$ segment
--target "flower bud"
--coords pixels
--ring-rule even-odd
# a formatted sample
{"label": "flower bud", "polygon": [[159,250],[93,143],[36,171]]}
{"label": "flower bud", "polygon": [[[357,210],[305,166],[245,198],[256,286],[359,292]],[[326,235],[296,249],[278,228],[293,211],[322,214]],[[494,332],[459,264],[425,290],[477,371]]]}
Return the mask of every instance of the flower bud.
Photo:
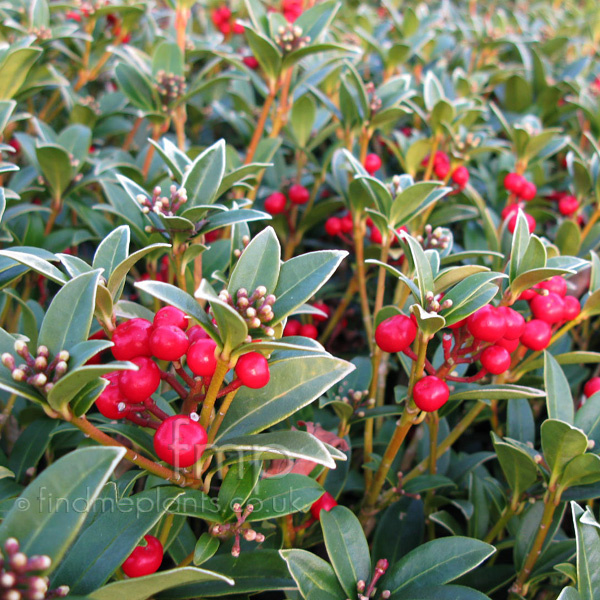
{"label": "flower bud", "polygon": [[68,366],[66,362],[62,360],[57,363],[57,364],[55,368],[55,374],[60,376],[64,375],[67,371],[68,370]]}
{"label": "flower bud", "polygon": [[22,355],[27,352],[28,352],[28,348],[26,343],[25,342],[21,340],[17,340],[14,345],[14,349],[17,354]]}
{"label": "flower bud", "polygon": [[37,387],[44,387],[48,381],[46,375],[42,373],[38,373],[31,378],[30,381],[31,384]]}
{"label": "flower bud", "polygon": [[16,381],[20,382],[25,380],[27,376],[24,370],[20,369],[14,369],[12,372],[12,378]]}
{"label": "flower bud", "polygon": [[19,551],[20,547],[20,545],[17,539],[13,537],[7,539],[4,545],[4,548],[9,555],[11,555]]}
{"label": "flower bud", "polygon": [[18,571],[24,570],[27,565],[28,560],[26,555],[22,552],[17,552],[10,557],[10,566],[13,570]]}
{"label": "flower bud", "polygon": [[1,357],[2,364],[7,368],[12,371],[15,367],[15,360],[13,356],[11,354],[7,353],[3,353]]}
{"label": "flower bud", "polygon": [[35,360],[35,364],[34,365],[36,370],[41,371],[45,370],[47,368],[48,364],[47,360],[46,358],[42,356],[38,356]]}
{"label": "flower bud", "polygon": [[37,348],[37,356],[39,357],[43,357],[48,358],[49,356],[49,350],[46,346],[42,345]]}
{"label": "flower bud", "polygon": [[69,360],[70,356],[69,352],[65,350],[63,350],[59,352],[57,356],[58,360],[61,361],[67,362]]}

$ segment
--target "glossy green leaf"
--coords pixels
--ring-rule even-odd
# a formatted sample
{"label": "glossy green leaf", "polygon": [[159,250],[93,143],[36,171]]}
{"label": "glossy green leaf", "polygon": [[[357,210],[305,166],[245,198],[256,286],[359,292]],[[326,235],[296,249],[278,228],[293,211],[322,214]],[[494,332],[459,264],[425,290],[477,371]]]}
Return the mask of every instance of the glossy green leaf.
{"label": "glossy green leaf", "polygon": [[190,208],[201,204],[212,204],[215,200],[225,169],[225,140],[219,140],[199,155],[189,167],[184,176],[182,187],[186,189],[188,200],[186,204],[186,208]]}
{"label": "glossy green leaf", "polygon": [[558,477],[562,472],[567,463],[576,456],[584,454],[587,449],[588,444],[588,440],[583,431],[572,426],[565,422],[553,419],[548,419],[541,424],[541,439],[543,452],[546,462],[550,468],[554,477]]}
{"label": "glossy green leaf", "polygon": [[193,564],[197,566],[209,559],[215,554],[218,549],[220,544],[218,539],[205,532],[199,537],[194,550]]}
{"label": "glossy green leaf", "polygon": [[229,468],[220,488],[218,497],[220,513],[224,519],[231,519],[234,515],[233,507],[236,503],[244,506],[257,483],[261,469],[261,462],[237,462]]}
{"label": "glossy green leaf", "polygon": [[530,455],[508,441],[502,441],[499,437],[492,433],[492,437],[498,460],[510,487],[515,497],[519,497],[538,479],[538,467]]}
{"label": "glossy green leaf", "polygon": [[588,507],[585,512],[577,503],[571,502],[572,515],[576,538],[577,548],[577,587],[581,600],[598,600],[600,596],[600,533],[596,525],[584,524],[584,518],[589,517],[592,523],[596,522]]}
{"label": "glossy green leaf", "polygon": [[550,352],[544,350],[544,384],[546,391],[546,405],[549,418],[563,421],[572,424],[574,419],[574,406],[571,392],[569,382],[562,369]]}

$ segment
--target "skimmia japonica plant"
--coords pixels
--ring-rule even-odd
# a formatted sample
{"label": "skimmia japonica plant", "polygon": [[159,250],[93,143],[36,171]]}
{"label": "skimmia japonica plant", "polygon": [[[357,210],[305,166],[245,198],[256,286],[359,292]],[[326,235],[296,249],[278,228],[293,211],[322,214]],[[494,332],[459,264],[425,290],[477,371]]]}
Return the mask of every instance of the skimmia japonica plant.
{"label": "skimmia japonica plant", "polygon": [[600,599],[600,417],[600,187],[600,11],[595,0],[458,1],[369,0],[152,0],[5,0],[0,6],[0,600],[37,600],[66,597],[94,600],[272,599],[303,600],[596,600]]}

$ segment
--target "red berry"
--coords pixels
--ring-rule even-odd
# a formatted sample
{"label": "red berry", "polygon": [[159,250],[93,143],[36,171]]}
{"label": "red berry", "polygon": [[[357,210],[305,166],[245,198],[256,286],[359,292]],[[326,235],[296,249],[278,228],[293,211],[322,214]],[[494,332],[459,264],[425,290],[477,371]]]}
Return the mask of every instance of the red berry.
{"label": "red berry", "polygon": [[82,18],[82,16],[79,12],[75,11],[68,11],[64,14],[67,20],[72,20],[77,22],[81,22]]}
{"label": "red berry", "polygon": [[511,204],[507,206],[502,210],[501,215],[503,221],[518,211],[520,207],[518,203],[514,203],[516,204]]}
{"label": "red berry", "polygon": [[580,303],[578,299],[572,296],[565,296],[563,300],[564,304],[564,318],[566,321],[570,321],[578,317],[581,311],[581,307]]}
{"label": "red berry", "polygon": [[310,324],[306,324],[301,326],[300,333],[301,336],[316,340],[318,337],[318,331],[315,325]]}
{"label": "red berry", "polygon": [[207,441],[207,435],[203,426],[187,415],[176,415],[167,418],[161,423],[154,436],[153,443],[156,454],[162,460],[175,467],[184,468],[194,465],[201,457],[205,449]]}
{"label": "red berry", "polygon": [[243,57],[242,62],[249,68],[253,70],[254,70],[258,69],[259,65],[259,63],[257,59],[253,56],[247,56]]}
{"label": "red berry", "polygon": [[290,200],[293,204],[301,205],[305,204],[309,201],[310,197],[310,193],[307,188],[299,184],[293,184],[288,191],[288,196]]}
{"label": "red berry", "polygon": [[176,326],[185,331],[190,323],[186,313],[175,307],[171,306],[167,306],[160,309],[156,314],[153,320],[154,327],[158,327],[168,325]]}
{"label": "red berry", "polygon": [[516,195],[519,196],[526,180],[523,176],[513,172],[506,175],[504,179],[504,186],[507,191]]}
{"label": "red berry", "polygon": [[446,326],[450,329],[453,330],[461,329],[460,328],[466,325],[467,321],[467,319],[466,318],[449,325]]}
{"label": "red berry", "polygon": [[210,337],[203,328],[199,325],[194,325],[187,331],[187,335],[190,345],[201,339],[210,339]]}
{"label": "red berry", "polygon": [[311,514],[317,521],[320,517],[320,512],[324,510],[328,512],[338,505],[334,497],[329,493],[325,492],[317,501],[313,503],[310,509]]}
{"label": "red berry", "polygon": [[136,371],[130,370],[121,372],[119,378],[119,388],[124,397],[131,402],[136,403],[140,403],[144,401],[155,393],[159,386],[161,381],[161,376],[160,371],[155,363],[150,358],[144,357],[131,358],[131,362],[140,368]]}
{"label": "red berry", "polygon": [[507,324],[503,310],[494,307],[490,305],[485,305],[467,318],[467,328],[473,337],[480,340],[490,342],[495,342],[505,336],[507,329]]}
{"label": "red berry", "polygon": [[216,342],[211,339],[200,339],[192,344],[189,348],[186,356],[187,364],[190,369],[195,375],[205,377],[211,377],[214,373],[216,368],[217,362],[215,355],[215,350],[217,346]]}
{"label": "red berry", "polygon": [[530,302],[531,312],[536,319],[540,319],[550,324],[557,323],[564,320],[564,300],[557,294],[551,292],[544,296],[537,294]]}
{"label": "red berry", "polygon": [[328,316],[323,316],[316,314],[312,316],[313,320],[317,322],[323,322],[327,321],[331,313],[331,309],[325,302],[321,301],[317,301],[313,303],[313,307],[325,313]]}
{"label": "red berry", "polygon": [[556,275],[549,279],[538,284],[533,287],[545,289],[558,295],[562,297],[566,296],[567,290],[567,283],[565,279],[561,275]]}
{"label": "red berry", "polygon": [[528,301],[532,299],[538,293],[532,288],[530,289],[524,290],[519,296],[518,300],[523,300]]}
{"label": "red berry", "polygon": [[[507,228],[511,234],[515,231],[517,223],[517,216],[518,216],[517,212],[513,212],[508,222]],[[527,213],[524,213],[527,223],[529,232],[532,233],[534,232],[536,226],[536,222],[534,217]]]}
{"label": "red berry", "polygon": [[529,201],[535,198],[537,194],[537,189],[535,185],[531,182],[525,181],[518,196],[525,201]]}
{"label": "red berry", "polygon": [[123,572],[129,577],[134,578],[152,574],[156,572],[161,565],[163,558],[163,547],[160,541],[155,537],[147,534],[144,538],[146,542],[146,546],[138,545],[124,562],[122,566]]}
{"label": "red berry", "polygon": [[552,336],[552,331],[550,325],[545,321],[534,319],[528,322],[527,323],[519,341],[530,350],[539,351],[548,347]]}
{"label": "red berry", "polygon": [[118,325],[115,329],[112,339],[113,344],[112,351],[114,357],[118,360],[130,360],[137,357],[144,356],[151,356],[149,341],[152,328],[152,323],[143,318],[135,318]]}
{"label": "red berry", "polygon": [[593,377],[589,380],[588,380],[584,386],[584,395],[588,398],[600,390],[600,377]]}
{"label": "red berry", "polygon": [[382,164],[380,157],[377,154],[371,153],[365,157],[364,166],[365,170],[371,175],[375,173],[381,168]]}
{"label": "red berry", "polygon": [[446,178],[450,170],[450,164],[443,162],[434,162],[434,172],[437,178],[443,180]]}
{"label": "red berry", "polygon": [[418,408],[426,412],[434,412],[443,406],[447,401],[449,397],[449,389],[446,383],[442,380],[435,376],[426,376],[418,381],[413,388],[413,398]]}
{"label": "red berry", "polygon": [[385,352],[392,353],[402,352],[412,344],[417,334],[417,327],[410,317],[400,314],[388,318],[381,322],[377,327],[375,333],[375,339],[377,346]]}
{"label": "red berry", "polygon": [[506,338],[502,338],[496,342],[496,345],[506,349],[510,353],[514,352],[520,344],[520,340],[518,338],[516,339],[509,340]]}
{"label": "red berry", "polygon": [[172,325],[156,327],[150,337],[150,346],[153,356],[161,360],[175,361],[180,359],[186,352],[190,343],[188,337],[184,331],[177,327]]}
{"label": "red berry", "polygon": [[230,23],[228,22],[222,22],[218,27],[219,31],[224,35],[226,36],[230,34],[232,28]]}
{"label": "red berry", "polygon": [[560,213],[565,216],[570,216],[577,212],[579,208],[579,201],[573,196],[569,195],[560,199],[558,204],[558,208]]}
{"label": "red berry", "polygon": [[283,336],[296,336],[300,335],[302,324],[297,320],[289,319],[286,324],[283,331]]}
{"label": "red berry", "polygon": [[343,233],[347,234],[352,232],[353,230],[353,223],[352,216],[349,214],[345,214],[341,219],[341,227],[342,233]]}
{"label": "red berry", "polygon": [[489,372],[496,375],[506,372],[510,368],[511,362],[511,357],[509,351],[500,345],[494,345],[485,349],[482,354],[480,360],[483,367]]}
{"label": "red berry", "polygon": [[287,202],[287,198],[283,193],[279,192],[275,192],[266,198],[264,203],[265,211],[272,215],[281,214],[285,209]]}
{"label": "red berry", "polygon": [[235,369],[236,375],[240,380],[244,386],[254,389],[258,389],[264,387],[269,382],[270,376],[269,368],[267,359],[261,354],[257,352],[250,352],[239,357]]}
{"label": "red berry", "polygon": [[456,183],[460,188],[464,188],[468,182],[470,177],[468,169],[464,166],[458,166],[453,172],[451,177],[454,183]]}
{"label": "red berry", "polygon": [[120,391],[116,380],[119,373],[115,372],[116,373],[104,375],[103,378],[108,379],[111,374],[113,377],[111,383],[107,386],[96,400],[95,403],[98,410],[102,415],[109,419],[121,419],[125,417],[125,412],[119,410],[119,405],[123,403],[127,403],[127,400]]}
{"label": "red berry", "polygon": [[12,137],[8,143],[15,151],[18,154],[21,150],[21,145],[16,137]]}
{"label": "red berry", "polygon": [[245,30],[244,26],[240,23],[236,21],[234,21],[233,26],[233,33],[237,35],[241,35],[243,34]]}
{"label": "red berry", "polygon": [[340,218],[336,217],[331,217],[326,220],[325,225],[325,231],[329,236],[334,237],[340,234],[342,230],[342,223]]}
{"label": "red berry", "polygon": [[381,232],[376,226],[372,226],[371,228],[370,237],[371,242],[375,244],[381,244],[383,240]]}
{"label": "red berry", "polygon": [[508,340],[515,340],[519,338],[523,331],[525,326],[525,320],[523,316],[512,308],[506,307],[500,307],[500,309],[503,313],[506,321],[506,331],[503,337]]}

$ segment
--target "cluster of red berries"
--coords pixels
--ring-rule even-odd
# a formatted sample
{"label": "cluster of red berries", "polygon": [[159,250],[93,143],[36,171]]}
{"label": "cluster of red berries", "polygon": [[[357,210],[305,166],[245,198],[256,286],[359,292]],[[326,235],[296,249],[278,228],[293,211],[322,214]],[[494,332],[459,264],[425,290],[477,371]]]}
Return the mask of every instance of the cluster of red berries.
{"label": "cluster of red berries", "polygon": [[302,14],[304,1],[302,0],[282,0],[281,7],[281,11],[285,18],[288,22],[292,23]]}
{"label": "cluster of red berries", "polygon": [[560,213],[564,216],[571,216],[577,213],[580,207],[579,202],[576,197],[564,191],[555,191],[548,196],[548,199],[556,202]]}
{"label": "cluster of red berries", "polygon": [[276,215],[286,212],[288,199],[291,204],[298,205],[304,205],[310,200],[310,193],[308,189],[300,184],[297,183],[290,186],[287,193],[287,197],[283,192],[276,192],[268,196],[265,200],[264,205],[266,212],[272,215]]}
{"label": "cluster of red berries", "polygon": [[336,237],[342,235],[346,235],[352,233],[353,229],[353,222],[352,215],[348,212],[346,212],[341,215],[329,217],[325,222],[325,230],[327,234],[332,237]]}
{"label": "cluster of red berries", "polygon": [[[503,220],[508,219],[507,227],[510,233],[514,233],[516,226],[518,215],[518,210],[523,207],[520,201],[527,202],[533,200],[537,194],[537,187],[523,176],[515,172],[511,172],[506,175],[504,179],[504,186],[511,196],[509,203],[502,212],[502,216]],[[534,232],[536,225],[536,220],[529,214],[524,212],[530,233]]]}
{"label": "cluster of red berries", "polygon": [[[445,181],[449,176],[451,169],[451,164],[450,157],[444,152],[440,151],[436,151],[433,161],[433,172],[438,179]],[[454,168],[451,173],[450,178],[455,187],[454,193],[457,193],[465,188],[469,181],[470,177],[469,171],[463,164]],[[423,160],[421,164],[424,168],[429,164],[430,156],[428,155]]]}
{"label": "cluster of red berries", "polygon": [[[288,319],[282,335],[287,337],[296,336],[301,336],[316,340],[318,337],[318,327],[313,323],[301,323],[300,321],[293,319]],[[319,323],[327,321],[331,313],[331,308],[326,303],[319,301],[313,303],[313,307],[318,309],[327,314],[327,316],[317,314],[313,314],[311,318],[313,322]]]}
{"label": "cluster of red berries", "polygon": [[227,36],[231,34],[244,34],[244,26],[234,18],[229,7],[225,6],[222,6],[215,9],[211,14],[211,18],[214,25],[223,35]]}
{"label": "cluster of red berries", "polygon": [[[160,369],[153,359],[172,362],[176,371],[190,387],[200,385],[212,378],[217,366],[217,345],[198,324],[188,328],[189,323],[187,315],[183,311],[167,305],[156,313],[153,322],[140,318],[132,319],[117,326],[112,337],[113,344],[112,353],[117,360],[129,360],[138,367],[137,371],[130,370],[109,373],[103,377],[110,382],[96,401],[96,406],[102,415],[110,419],[127,419],[140,425],[155,428],[154,447],[158,457],[173,466],[184,468],[191,466],[199,460],[206,446],[207,436],[205,429],[199,423],[197,414],[169,416],[156,405],[152,398],[163,380],[170,384],[184,398],[187,394],[185,388],[169,373]],[[235,368],[236,379],[230,385],[234,389],[244,386],[256,389],[264,387],[270,380],[268,360],[259,352],[249,352],[238,359]],[[200,380],[192,379],[182,365],[183,359],[190,372]]]}

